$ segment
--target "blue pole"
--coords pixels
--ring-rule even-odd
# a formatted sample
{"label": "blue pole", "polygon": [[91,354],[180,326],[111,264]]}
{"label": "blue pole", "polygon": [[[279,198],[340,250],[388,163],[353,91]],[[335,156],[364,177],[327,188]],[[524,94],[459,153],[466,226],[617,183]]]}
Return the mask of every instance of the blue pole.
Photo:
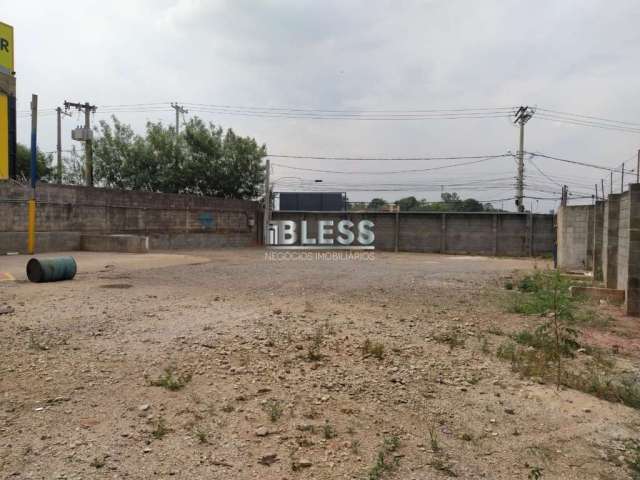
{"label": "blue pole", "polygon": [[38,97],[36,94],[32,94],[31,108],[32,112],[31,139],[31,157],[30,168],[31,188],[35,190],[38,178],[37,165],[37,113]]}

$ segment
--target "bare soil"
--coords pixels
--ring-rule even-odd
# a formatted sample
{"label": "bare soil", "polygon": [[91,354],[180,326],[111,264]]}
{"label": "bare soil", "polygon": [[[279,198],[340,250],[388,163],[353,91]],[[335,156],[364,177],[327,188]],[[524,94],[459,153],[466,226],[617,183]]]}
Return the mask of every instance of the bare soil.
{"label": "bare soil", "polygon": [[[0,477],[14,479],[156,478],[207,479],[438,479],[456,476],[465,479],[527,479],[537,471],[546,479],[631,479],[629,440],[638,440],[639,411],[583,393],[521,378],[494,354],[506,335],[533,321],[505,311],[503,283],[516,272],[549,266],[542,260],[378,253],[374,261],[266,261],[261,250],[245,249],[158,255],[78,254],[79,273],[74,281],[30,285],[21,273],[27,257],[0,258],[0,271],[11,272],[16,281],[0,281],[0,302],[16,310],[0,316]],[[636,320],[622,317],[618,307],[601,306],[613,318],[606,329],[585,330],[584,336],[604,348],[614,347],[622,362],[637,370],[640,345]],[[174,373],[163,382],[173,390],[157,385],[168,367]],[[380,451],[385,452],[385,467],[374,470]],[[366,340],[376,348],[362,351]]]}

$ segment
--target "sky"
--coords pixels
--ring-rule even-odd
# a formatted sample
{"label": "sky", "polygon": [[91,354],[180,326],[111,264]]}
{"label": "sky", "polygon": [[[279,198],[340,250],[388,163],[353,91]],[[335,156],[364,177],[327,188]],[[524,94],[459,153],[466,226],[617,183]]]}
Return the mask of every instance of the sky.
{"label": "sky", "polygon": [[[525,151],[613,168],[625,161],[628,169],[635,169],[640,139],[640,28],[640,3],[632,0],[603,1],[427,0],[151,0],[73,1],[0,0],[1,20],[15,27],[15,63],[18,97],[18,142],[29,144],[29,104],[32,92],[39,94],[39,147],[44,151],[55,151],[56,118],[52,110],[66,101],[89,102],[99,107],[92,121],[108,120],[113,113],[142,134],[147,121],[175,122],[169,102],[185,103],[186,118],[196,116],[266,144],[269,154],[284,155],[382,158],[387,160],[361,161],[273,157],[274,190],[345,190],[352,202],[382,197],[390,201],[410,195],[438,201],[441,191],[456,192],[508,209],[514,209],[516,162],[510,155],[470,164],[470,160],[396,160],[409,157],[480,157],[517,152],[519,134],[509,110],[521,105],[533,107],[536,112],[525,128]],[[556,207],[561,184],[568,183],[573,196],[590,196],[603,178],[608,192],[610,172],[570,163],[525,155],[527,207],[541,213]],[[63,150],[72,148],[71,129],[84,122],[76,112],[63,120]],[[552,111],[614,119],[620,124],[556,113]],[[620,174],[615,173],[614,191],[620,190]],[[592,202],[588,198],[571,202]]]}

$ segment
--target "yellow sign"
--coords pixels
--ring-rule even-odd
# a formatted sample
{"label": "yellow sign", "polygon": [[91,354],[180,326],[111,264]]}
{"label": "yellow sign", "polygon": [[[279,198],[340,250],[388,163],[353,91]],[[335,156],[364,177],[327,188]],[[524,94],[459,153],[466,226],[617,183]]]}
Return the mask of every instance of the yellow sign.
{"label": "yellow sign", "polygon": [[9,176],[9,127],[8,122],[9,118],[8,109],[8,98],[6,95],[0,94],[0,180],[7,180]]}
{"label": "yellow sign", "polygon": [[0,73],[12,75],[14,71],[14,42],[13,27],[4,23],[0,22]]}

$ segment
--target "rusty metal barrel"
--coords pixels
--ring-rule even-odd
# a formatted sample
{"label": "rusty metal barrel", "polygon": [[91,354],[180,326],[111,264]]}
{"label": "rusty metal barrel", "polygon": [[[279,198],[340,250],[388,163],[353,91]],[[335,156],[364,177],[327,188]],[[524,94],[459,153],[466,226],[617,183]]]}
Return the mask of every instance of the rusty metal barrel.
{"label": "rusty metal barrel", "polygon": [[73,279],[77,271],[77,266],[74,258],[69,256],[67,257],[58,257],[42,259],[33,258],[29,260],[26,267],[28,279],[32,282],[40,283],[45,282],[53,282]]}

